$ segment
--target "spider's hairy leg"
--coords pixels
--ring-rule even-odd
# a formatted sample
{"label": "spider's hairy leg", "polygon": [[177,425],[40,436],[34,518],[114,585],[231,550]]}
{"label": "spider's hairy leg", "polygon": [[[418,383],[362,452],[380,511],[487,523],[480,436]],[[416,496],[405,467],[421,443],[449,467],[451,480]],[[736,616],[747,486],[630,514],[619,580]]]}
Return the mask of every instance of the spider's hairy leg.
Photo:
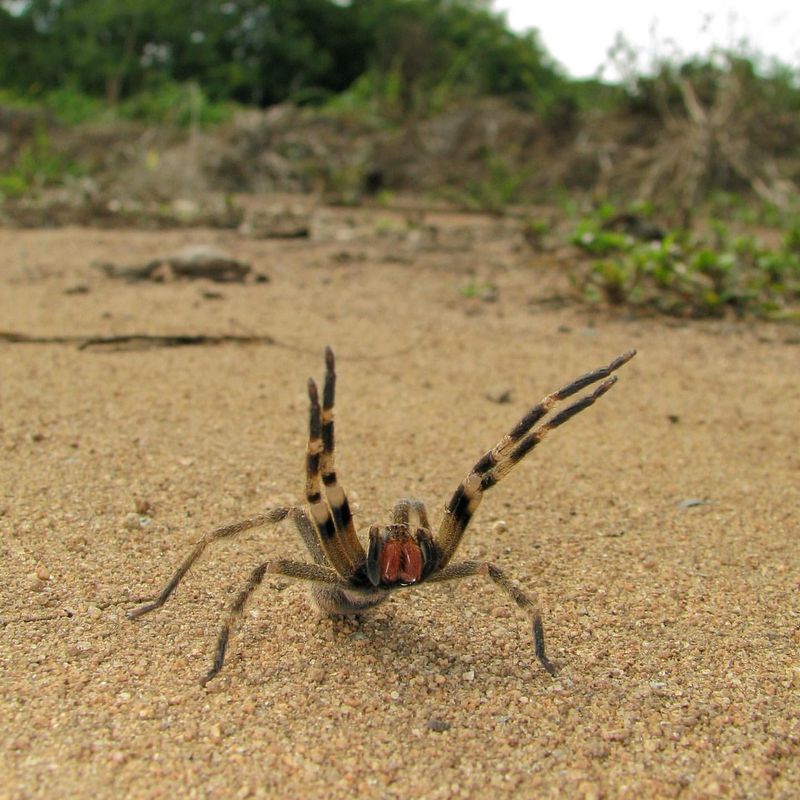
{"label": "spider's hairy leg", "polygon": [[554,665],[546,656],[542,618],[538,604],[535,599],[526,593],[498,567],[488,562],[472,561],[464,561],[450,565],[427,578],[429,582],[450,580],[482,575],[486,575],[512,599],[518,607],[524,611],[531,621],[535,655],[542,666],[551,676],[555,676],[557,671]]}
{"label": "spider's hairy leg", "polygon": [[[439,566],[444,567],[449,562],[459,545],[464,532],[482,499],[483,493],[502,479],[550,432],[593,404],[616,383],[617,377],[611,374],[633,358],[637,351],[631,350],[615,358],[611,363],[583,375],[547,396],[527,412],[512,430],[478,461],[456,490],[447,505],[435,542],[441,555]],[[532,428],[560,402],[598,381],[603,381],[594,390],[557,413],[537,428]]]}
{"label": "spider's hairy leg", "polygon": [[350,562],[356,567],[364,561],[365,555],[356,533],[348,500],[344,491],[338,482],[335,466],[334,408],[336,383],[335,360],[334,353],[330,347],[326,347],[325,352],[326,373],[323,391],[321,418],[322,452],[320,462],[320,470],[326,498],[342,548]]}
{"label": "spider's hairy leg", "polygon": [[254,591],[259,587],[266,575],[278,575],[312,582],[316,584],[342,585],[343,581],[336,571],[328,567],[283,559],[278,559],[262,563],[253,570],[245,586],[239,593],[227,611],[216,645],[212,667],[201,680],[202,686],[218,674],[223,665],[231,630],[236,621],[244,611],[247,603]]}
{"label": "spider's hairy leg", "polygon": [[319,543],[327,559],[336,572],[345,577],[352,575],[356,567],[345,546],[343,537],[339,535],[335,521],[323,492],[321,477],[321,463],[324,447],[322,436],[322,414],[317,387],[312,378],[308,380],[309,409],[309,437],[306,460],[306,495],[313,521],[318,532]]}
{"label": "spider's hairy leg", "polygon": [[131,619],[135,619],[164,605],[185,575],[202,554],[210,543],[217,540],[234,536],[244,531],[254,528],[277,523],[292,515],[294,519],[298,514],[303,515],[303,510],[292,507],[277,507],[261,514],[230,524],[223,526],[211,531],[201,538],[183,561],[157,597],[152,601],[128,612],[127,616]]}

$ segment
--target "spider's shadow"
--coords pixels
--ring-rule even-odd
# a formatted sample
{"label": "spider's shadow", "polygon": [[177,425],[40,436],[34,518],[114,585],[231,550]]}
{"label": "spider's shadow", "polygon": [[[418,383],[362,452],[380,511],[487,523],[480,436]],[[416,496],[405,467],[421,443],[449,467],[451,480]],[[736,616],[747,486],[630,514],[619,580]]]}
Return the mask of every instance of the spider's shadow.
{"label": "spider's shadow", "polygon": [[[332,664],[340,663],[340,656],[345,650],[352,665],[357,665],[362,655],[370,655],[385,669],[404,674],[409,672],[409,656],[413,655],[427,673],[460,675],[480,664],[482,673],[494,673],[491,664],[506,655],[496,655],[491,638],[469,635],[470,619],[463,619],[464,631],[453,631],[446,620],[435,615],[433,608],[416,620],[403,615],[402,600],[391,598],[379,610],[366,612],[351,618],[334,617],[326,619],[326,623],[332,625],[336,633],[333,643],[328,640],[320,644],[321,651],[326,645],[329,651],[323,658],[331,660]],[[532,644],[519,637],[519,645],[525,655],[530,654],[530,666],[524,670],[532,676],[540,669],[534,656]]]}

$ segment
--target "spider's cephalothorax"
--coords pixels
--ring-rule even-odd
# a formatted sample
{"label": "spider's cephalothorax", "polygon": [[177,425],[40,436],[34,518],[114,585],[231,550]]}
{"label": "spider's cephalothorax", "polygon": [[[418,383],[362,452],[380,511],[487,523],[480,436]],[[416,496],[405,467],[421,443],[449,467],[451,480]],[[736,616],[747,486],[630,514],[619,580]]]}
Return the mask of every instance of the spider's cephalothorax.
{"label": "spider's cephalothorax", "polygon": [[[306,459],[306,496],[308,511],[300,507],[276,507],[256,516],[213,530],[200,539],[155,600],[128,613],[134,619],[163,605],[210,542],[256,527],[291,519],[312,556],[314,564],[279,558],[258,564],[229,608],[219,635],[212,667],[202,680],[204,684],[218,673],[223,664],[231,628],[266,575],[279,575],[311,582],[313,599],[330,615],[355,615],[382,603],[391,591],[425,582],[442,581],[481,575],[491,578],[528,616],[532,625],[535,655],[551,676],[556,670],[545,654],[543,627],[538,604],[499,568],[491,563],[470,560],[450,563],[485,492],[496,484],[551,431],[588,407],[611,388],[618,378],[611,374],[635,356],[634,349],[616,358],[608,365],[581,376],[545,398],[526,413],[513,429],[476,463],[446,505],[435,537],[423,503],[411,498],[396,502],[389,526],[373,525],[369,531],[369,544],[366,552],[357,535],[346,495],[338,482],[334,464],[334,429],[333,412],[336,376],[333,351],[325,348],[326,376],[321,404],[315,381],[308,380],[310,434]],[[600,381],[595,389],[535,427],[557,403]]]}

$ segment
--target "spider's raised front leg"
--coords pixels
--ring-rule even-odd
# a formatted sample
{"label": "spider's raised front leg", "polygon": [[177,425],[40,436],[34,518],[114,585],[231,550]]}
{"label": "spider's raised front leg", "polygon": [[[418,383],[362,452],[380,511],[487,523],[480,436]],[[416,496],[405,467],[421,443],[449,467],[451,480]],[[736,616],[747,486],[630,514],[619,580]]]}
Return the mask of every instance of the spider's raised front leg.
{"label": "spider's raised front leg", "polygon": [[324,585],[328,588],[346,585],[335,570],[318,564],[308,564],[285,559],[278,559],[262,563],[253,570],[245,586],[239,593],[227,611],[217,642],[213,663],[211,668],[201,681],[202,686],[216,676],[222,668],[231,630],[235,622],[242,614],[250,597],[260,585],[266,575],[282,576]]}
{"label": "spider's raised front leg", "polygon": [[[444,568],[448,564],[459,545],[464,532],[482,499],[483,493],[501,480],[552,430],[590,406],[613,386],[617,379],[612,373],[633,358],[637,351],[631,350],[614,359],[609,365],[599,368],[580,377],[549,395],[528,411],[512,430],[478,461],[456,490],[447,505],[435,540],[439,556],[439,569]],[[558,412],[536,429],[530,429],[560,402],[599,380],[604,381],[590,393]]]}
{"label": "spider's raised front leg", "polygon": [[364,562],[366,557],[356,533],[348,500],[337,479],[334,454],[335,446],[333,410],[334,405],[336,377],[334,355],[330,347],[325,350],[326,372],[322,406],[320,402],[317,387],[313,379],[309,379],[308,390],[310,403],[309,416],[309,436],[307,459],[306,495],[314,522],[319,532],[321,547],[333,568],[344,577],[352,576]]}
{"label": "spider's raised front leg", "polygon": [[534,651],[537,658],[546,671],[553,677],[556,673],[556,668],[546,656],[542,618],[538,603],[535,598],[527,594],[498,567],[488,562],[470,561],[463,561],[448,566],[442,570],[433,574],[428,578],[429,582],[450,580],[482,575],[486,575],[508,595],[528,616],[531,621],[534,644]]}

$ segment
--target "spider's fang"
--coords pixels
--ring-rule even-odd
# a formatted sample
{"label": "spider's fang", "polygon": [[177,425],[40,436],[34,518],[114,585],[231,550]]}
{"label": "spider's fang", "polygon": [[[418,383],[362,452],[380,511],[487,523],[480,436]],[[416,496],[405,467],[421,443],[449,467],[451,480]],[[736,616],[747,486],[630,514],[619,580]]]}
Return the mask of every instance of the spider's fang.
{"label": "spider's fang", "polygon": [[382,544],[380,540],[380,527],[376,525],[370,528],[369,535],[369,547],[367,556],[366,567],[367,575],[372,586],[377,587],[380,583],[380,557]]}
{"label": "spider's fang", "polygon": [[435,546],[429,534],[424,529],[417,530],[416,539],[420,549],[422,557],[422,563],[421,578],[427,577],[437,565],[438,560],[438,556],[435,550]]}

